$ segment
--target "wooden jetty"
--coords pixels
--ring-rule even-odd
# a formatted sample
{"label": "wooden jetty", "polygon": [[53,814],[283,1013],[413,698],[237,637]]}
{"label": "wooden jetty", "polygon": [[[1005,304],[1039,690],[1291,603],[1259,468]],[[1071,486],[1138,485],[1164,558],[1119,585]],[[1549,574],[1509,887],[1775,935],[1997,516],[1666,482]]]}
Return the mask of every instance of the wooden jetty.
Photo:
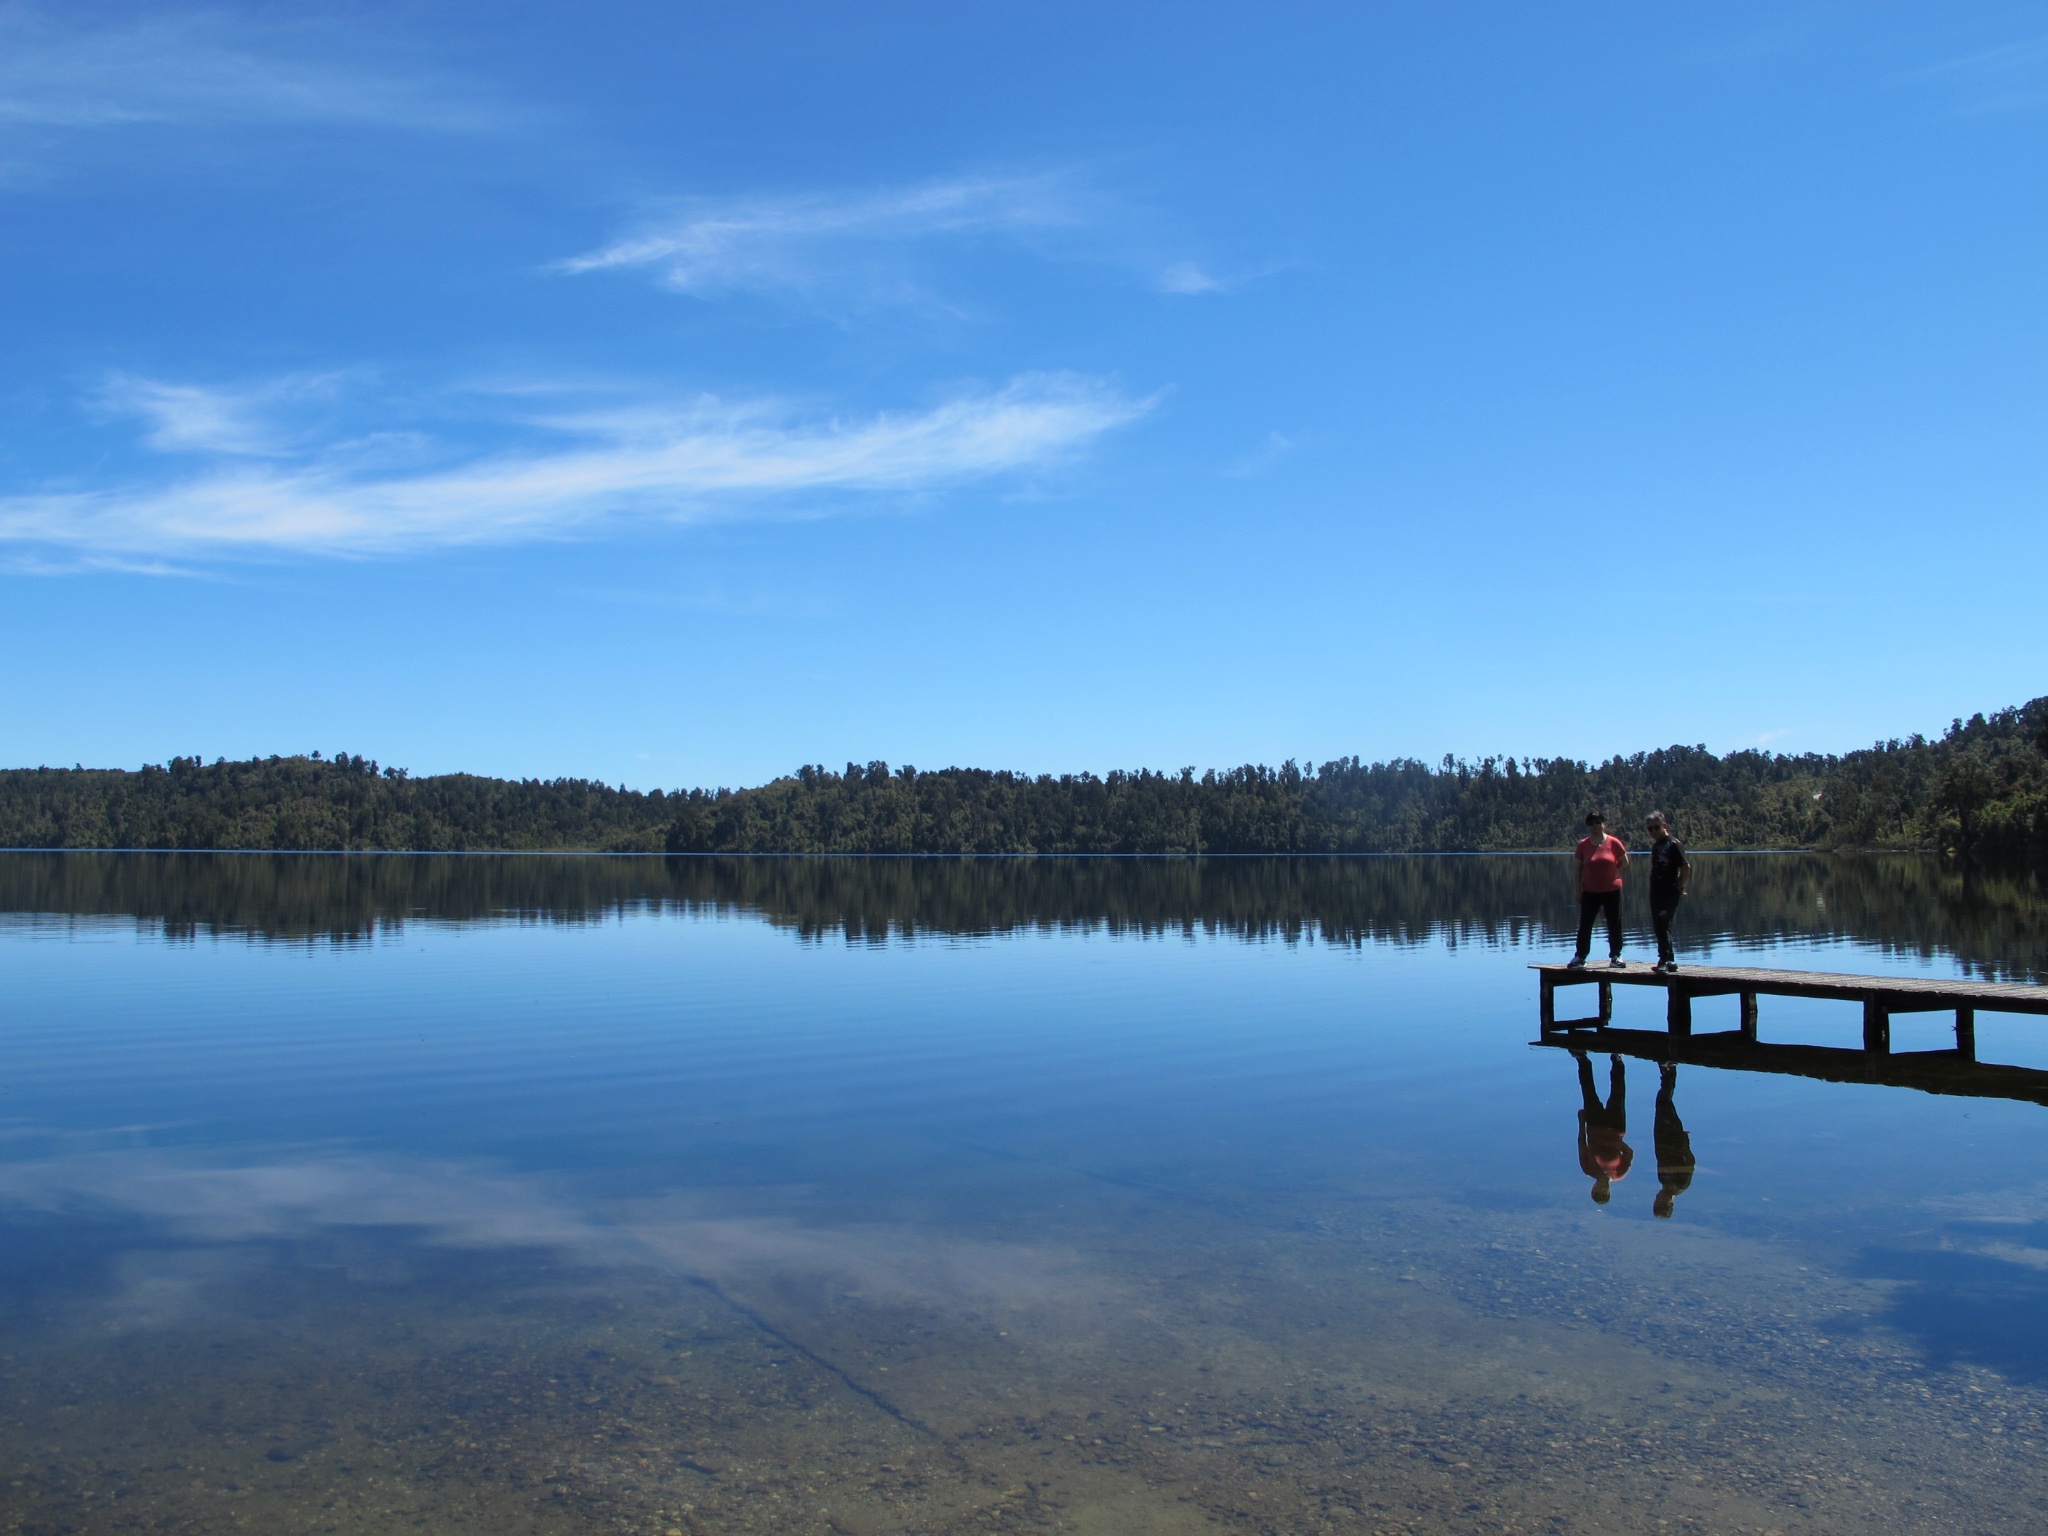
{"label": "wooden jetty", "polygon": [[[1978,1062],[1974,1021],[1979,1011],[2048,1015],[2048,986],[1715,966],[1689,966],[1668,974],[1637,963],[1620,968],[1539,964],[1541,1037],[1535,1044],[1595,1049],[1657,1060],[1917,1088],[1929,1092],[2019,1099],[2048,1104],[2048,1071]],[[1861,1005],[1863,1049],[1759,1042],[1758,999],[1765,996],[1821,998]],[[1955,1047],[1902,1053],[1891,1050],[1891,1018],[1898,1013],[1953,1012]],[[1661,987],[1667,993],[1665,1031],[1611,1028],[1613,986]],[[1733,994],[1739,998],[1738,1028],[1695,1035],[1692,1028],[1692,999]],[[1588,1017],[1558,1020],[1555,996],[1561,987],[1596,986],[1599,1011]]]}

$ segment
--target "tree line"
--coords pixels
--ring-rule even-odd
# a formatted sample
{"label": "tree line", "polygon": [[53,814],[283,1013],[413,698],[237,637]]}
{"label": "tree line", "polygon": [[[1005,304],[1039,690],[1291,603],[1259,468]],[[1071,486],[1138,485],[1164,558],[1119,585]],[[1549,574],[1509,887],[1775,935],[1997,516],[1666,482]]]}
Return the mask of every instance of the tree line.
{"label": "tree line", "polygon": [[315,754],[206,764],[193,756],[135,770],[22,768],[0,772],[0,847],[267,850],[291,851],[376,850],[447,852],[546,850],[661,851],[676,815],[671,798],[580,779],[504,780],[466,774],[419,777],[343,751],[330,759]]}
{"label": "tree line", "polygon": [[208,763],[184,757],[134,770],[36,768],[0,771],[0,847],[69,848],[876,854],[1289,854],[1496,851],[1560,847],[1589,807],[1603,808],[1614,827],[1633,836],[1650,808],[1666,810],[1687,843],[1700,848],[1933,850],[1968,861],[2048,867],[2048,698],[1955,722],[1939,739],[1914,736],[1843,754],[1714,753],[1681,745],[1590,763],[1562,758],[1366,762],[1351,756],[1311,766],[1031,775],[996,770],[849,764],[839,773],[814,764],[755,788],[642,793],[583,779],[503,780],[463,774],[417,777],[347,753]]}
{"label": "tree line", "polygon": [[2048,865],[2048,697],[2023,706],[1956,720],[1942,737],[1893,740],[1847,754],[1710,753],[1702,746],[1677,746],[1589,763],[1564,758],[1365,762],[1350,756],[1315,765],[1247,766],[1222,771],[1039,775],[957,768],[929,771],[871,763],[834,772],[815,765],[757,788],[672,795],[671,852],[1166,854],[1276,854],[1502,851],[1558,847],[1590,808],[1601,808],[1618,831],[1635,836],[1649,810],[1665,809],[1686,842],[1702,848],[1934,850],[1968,859]]}

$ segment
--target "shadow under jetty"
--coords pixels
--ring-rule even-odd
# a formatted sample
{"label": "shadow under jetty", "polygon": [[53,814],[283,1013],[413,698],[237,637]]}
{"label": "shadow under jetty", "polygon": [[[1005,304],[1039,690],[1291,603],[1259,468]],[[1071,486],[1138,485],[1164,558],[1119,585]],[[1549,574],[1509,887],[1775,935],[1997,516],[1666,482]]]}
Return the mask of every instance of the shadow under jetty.
{"label": "shadow under jetty", "polygon": [[[1736,967],[1690,967],[1670,974],[1641,966],[1596,969],[1540,964],[1540,1044],[1581,1052],[1590,1049],[1665,1063],[1795,1075],[1831,1081],[1905,1087],[1938,1094],[2011,1099],[2048,1105],[2048,1071],[1976,1060],[1975,1018],[1980,1011],[2048,1015],[2048,986]],[[1766,997],[1818,998],[1855,1003],[1862,1009],[1862,1049],[1759,1041],[1760,999]],[[1896,1052],[1891,1047],[1891,1018],[1897,1013],[1954,1012],[1956,1044],[1950,1048]],[[1662,987],[1667,997],[1667,1028],[1661,1031],[1611,1026],[1614,986]],[[1737,1029],[1693,1034],[1691,1002],[1697,997],[1732,995],[1741,1001]],[[1597,1012],[1584,1018],[1558,1020],[1557,992],[1583,986],[1596,988]]]}

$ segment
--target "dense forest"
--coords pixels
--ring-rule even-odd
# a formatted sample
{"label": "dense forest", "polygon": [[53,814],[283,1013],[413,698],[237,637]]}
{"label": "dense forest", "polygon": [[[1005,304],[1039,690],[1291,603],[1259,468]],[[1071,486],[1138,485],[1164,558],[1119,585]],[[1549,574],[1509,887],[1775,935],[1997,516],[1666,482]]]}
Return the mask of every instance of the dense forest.
{"label": "dense forest", "polygon": [[1866,848],[1936,850],[1961,857],[2048,865],[2048,697],[2026,705],[1957,721],[1936,741],[1917,736],[1838,756],[1741,751],[1718,757],[1702,747],[1676,746],[1592,764],[1566,759],[1481,758],[1480,762],[1337,759],[1312,768],[1248,766],[1225,771],[1042,776],[957,768],[927,772],[875,763],[835,773],[816,766],[755,789],[671,795],[672,852],[1301,853],[1496,851],[1559,847],[1589,808],[1601,807],[1618,830],[1634,836],[1653,807],[1670,813],[1682,837],[1698,848]]}
{"label": "dense forest", "polygon": [[579,850],[696,853],[1350,853],[1487,851],[1560,847],[1588,807],[1602,807],[1618,830],[1634,834],[1647,810],[1663,808],[1694,847],[1933,850],[1971,861],[2048,866],[2048,698],[1955,722],[1938,740],[1916,736],[1837,756],[1671,747],[1591,764],[1567,759],[1334,760],[1320,765],[1053,775],[849,764],[842,773],[812,765],[757,788],[641,793],[586,780],[499,780],[467,775],[418,777],[346,753],[232,762],[179,758],[137,771],[45,768],[0,771],[0,847],[63,848],[499,851]]}
{"label": "dense forest", "polygon": [[326,760],[316,754],[204,765],[198,758],[173,757],[167,766],[144,765],[139,771],[46,768],[0,771],[0,846],[66,848],[477,851],[563,850],[660,851],[677,813],[670,798],[582,780],[501,780],[465,774],[418,777],[345,752]]}

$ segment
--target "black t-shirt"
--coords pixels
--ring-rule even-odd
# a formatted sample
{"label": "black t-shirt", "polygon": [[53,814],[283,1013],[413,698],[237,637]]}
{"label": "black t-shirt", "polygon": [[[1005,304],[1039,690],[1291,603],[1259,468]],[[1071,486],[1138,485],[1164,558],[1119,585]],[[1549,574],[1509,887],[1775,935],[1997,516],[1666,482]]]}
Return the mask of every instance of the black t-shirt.
{"label": "black t-shirt", "polygon": [[1651,866],[1651,891],[1654,898],[1676,899],[1681,893],[1683,874],[1689,867],[1683,844],[1668,835],[1654,844],[1650,852]]}

